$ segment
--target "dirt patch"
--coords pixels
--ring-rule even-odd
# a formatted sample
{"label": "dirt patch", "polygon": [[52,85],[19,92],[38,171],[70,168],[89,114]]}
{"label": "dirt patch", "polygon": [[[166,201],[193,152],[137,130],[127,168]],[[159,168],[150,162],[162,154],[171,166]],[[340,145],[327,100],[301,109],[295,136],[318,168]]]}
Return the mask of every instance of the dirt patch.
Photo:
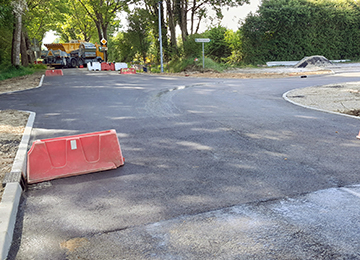
{"label": "dirt patch", "polygon": [[43,74],[42,72],[36,72],[36,73],[19,77],[4,80],[0,81],[0,94],[3,93],[7,92],[23,90],[37,87]]}
{"label": "dirt patch", "polygon": [[[18,146],[22,138],[23,133],[28,119],[29,113],[12,110],[2,110],[0,113],[0,202],[3,191],[3,188],[1,184],[6,173],[11,171],[12,165],[18,149]],[[39,86],[40,81],[43,74],[42,72],[38,72],[33,74],[5,80],[0,81],[0,94],[7,92],[17,91],[22,90],[34,88]]]}
{"label": "dirt patch", "polygon": [[323,56],[315,55],[316,56],[305,57],[294,66],[296,68],[304,68],[310,66],[322,67],[331,66],[333,65],[328,59]]}
{"label": "dirt patch", "polygon": [[89,243],[89,240],[86,238],[74,238],[67,241],[60,243],[60,247],[68,250],[69,252],[73,252],[78,248],[82,247]]}
{"label": "dirt patch", "polygon": [[[2,183],[4,177],[6,173],[11,171],[12,165],[18,149],[18,146],[22,138],[23,133],[28,119],[29,113],[12,110],[4,110],[0,112],[0,182]],[[0,202],[3,191],[2,185],[0,185]]]}
{"label": "dirt patch", "polygon": [[338,111],[341,113],[348,114],[350,115],[359,117],[360,115],[360,109],[350,109],[352,110],[342,111]]}
{"label": "dirt patch", "polygon": [[279,78],[299,76],[305,76],[314,75],[329,74],[333,72],[330,70],[320,70],[316,71],[293,72],[280,73],[274,72],[245,72],[241,73],[235,72],[227,72],[223,73],[213,72],[205,71],[207,72],[191,71],[184,72],[178,73],[157,73],[152,75],[171,76],[183,77],[212,78],[230,78],[228,79],[235,78],[239,79],[262,78]]}

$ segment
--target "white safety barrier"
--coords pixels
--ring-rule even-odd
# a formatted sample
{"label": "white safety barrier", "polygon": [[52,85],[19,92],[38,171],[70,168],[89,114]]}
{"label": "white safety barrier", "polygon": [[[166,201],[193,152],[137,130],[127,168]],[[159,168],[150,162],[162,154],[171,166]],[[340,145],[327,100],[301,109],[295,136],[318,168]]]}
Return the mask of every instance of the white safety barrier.
{"label": "white safety barrier", "polygon": [[116,62],[115,65],[115,71],[118,71],[122,69],[123,68],[128,68],[127,64],[125,63],[120,63]]}
{"label": "white safety barrier", "polygon": [[88,64],[87,62],[87,67],[89,71],[101,71],[101,63],[99,62],[89,62]]}

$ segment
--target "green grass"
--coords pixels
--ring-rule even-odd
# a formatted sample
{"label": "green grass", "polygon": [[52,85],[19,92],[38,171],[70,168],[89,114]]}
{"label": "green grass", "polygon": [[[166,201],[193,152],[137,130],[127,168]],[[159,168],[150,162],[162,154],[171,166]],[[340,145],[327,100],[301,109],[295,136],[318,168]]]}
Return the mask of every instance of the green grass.
{"label": "green grass", "polygon": [[41,64],[36,64],[32,65],[28,66],[30,67],[16,66],[8,66],[3,69],[0,70],[0,81],[3,80],[22,76],[32,74],[37,71],[41,71],[46,69],[46,66]]}
{"label": "green grass", "polygon": [[228,67],[227,65],[218,63],[209,58],[205,58],[205,67],[203,70],[203,63],[202,58],[198,58],[198,62],[197,60],[196,62],[194,57],[189,57],[191,58],[181,59],[175,59],[170,62],[167,66],[164,66],[164,68],[167,68],[167,72],[178,73],[176,72],[181,72],[185,70],[196,70],[200,71],[209,70],[213,70],[217,72],[221,72]]}

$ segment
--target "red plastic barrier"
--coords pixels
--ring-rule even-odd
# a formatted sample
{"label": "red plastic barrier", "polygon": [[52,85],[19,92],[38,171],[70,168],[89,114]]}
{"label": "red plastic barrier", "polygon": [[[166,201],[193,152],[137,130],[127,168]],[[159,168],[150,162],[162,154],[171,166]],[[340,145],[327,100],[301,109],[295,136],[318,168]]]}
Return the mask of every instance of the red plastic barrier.
{"label": "red plastic barrier", "polygon": [[124,164],[124,157],[123,157],[115,129],[105,131],[78,135],[39,140],[35,141],[28,153],[27,164],[27,179],[29,184],[65,177],[112,169],[114,169]]}
{"label": "red plastic barrier", "polygon": [[120,74],[136,74],[136,69],[134,68],[122,68],[120,72]]}
{"label": "red plastic barrier", "polygon": [[107,63],[103,62],[102,64],[101,62],[101,70],[104,71],[108,70],[111,71],[115,71],[115,64],[113,63]]}
{"label": "red plastic barrier", "polygon": [[46,70],[45,76],[55,76],[59,75],[61,76],[63,75],[63,71],[61,70]]}

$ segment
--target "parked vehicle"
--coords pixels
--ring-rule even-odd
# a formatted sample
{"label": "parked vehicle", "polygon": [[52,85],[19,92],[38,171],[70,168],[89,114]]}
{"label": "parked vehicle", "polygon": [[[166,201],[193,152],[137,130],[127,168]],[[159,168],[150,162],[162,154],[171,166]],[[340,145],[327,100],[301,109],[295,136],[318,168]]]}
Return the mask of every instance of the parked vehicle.
{"label": "parked vehicle", "polygon": [[54,66],[56,68],[73,68],[82,65],[86,66],[88,62],[104,62],[104,53],[107,47],[104,47],[99,44],[95,44],[83,41],[74,40],[69,43],[60,43],[44,44],[49,50],[41,52],[41,57],[43,60],[43,64]]}

